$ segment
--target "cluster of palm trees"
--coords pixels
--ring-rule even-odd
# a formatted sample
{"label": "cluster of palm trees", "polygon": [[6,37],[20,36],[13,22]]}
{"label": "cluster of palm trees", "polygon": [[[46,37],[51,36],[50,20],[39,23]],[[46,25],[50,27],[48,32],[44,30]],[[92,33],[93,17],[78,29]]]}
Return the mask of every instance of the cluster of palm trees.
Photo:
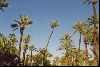
{"label": "cluster of palm trees", "polygon": [[[50,26],[52,30],[48,40],[45,48],[36,49],[34,45],[29,46],[30,42],[31,38],[32,39],[31,35],[24,35],[24,32],[27,27],[28,26],[32,25],[33,22],[31,18],[25,15],[20,15],[19,20],[13,20],[17,23],[11,24],[11,28],[14,30],[8,35],[10,36],[7,37],[0,33],[0,65],[11,65],[22,66],[20,65],[29,66],[27,65],[34,66],[51,66],[49,65],[56,66],[80,66],[99,65],[99,18],[96,14],[96,10],[95,6],[97,2],[97,0],[87,0],[83,2],[86,3],[87,1],[89,5],[90,4],[92,3],[93,7],[93,16],[88,18],[87,21],[77,21],[73,27],[74,31],[72,36],[67,33],[66,33],[59,39],[60,41],[60,47],[56,50],[64,50],[64,54],[61,58],[57,57],[54,58],[52,62],[53,62],[51,65],[50,57],[53,57],[52,52],[51,54],[48,50],[48,48],[52,35],[57,27],[59,26],[58,21],[56,20],[51,21]],[[72,39],[72,38],[76,33],[77,31],[80,35],[79,40],[78,48],[76,48]],[[3,8],[6,7],[10,6],[9,5],[7,2],[7,0],[0,0],[0,9],[4,12]],[[91,56],[88,51],[88,45],[91,45],[91,51],[93,52],[94,56],[94,60],[90,60]],[[15,34],[13,33],[18,29],[21,36],[20,35],[20,40],[18,41]],[[82,41],[82,37],[83,39],[85,49],[83,50],[79,49],[81,48],[80,46]],[[17,50],[16,45],[19,44],[19,48]],[[30,55],[27,54],[28,50],[30,50]],[[34,54],[33,51],[36,51],[37,53],[38,54]],[[23,57],[22,59],[21,57],[22,53],[23,53]],[[23,48],[23,52],[22,51],[22,46]],[[93,56],[92,57],[93,59]]]}

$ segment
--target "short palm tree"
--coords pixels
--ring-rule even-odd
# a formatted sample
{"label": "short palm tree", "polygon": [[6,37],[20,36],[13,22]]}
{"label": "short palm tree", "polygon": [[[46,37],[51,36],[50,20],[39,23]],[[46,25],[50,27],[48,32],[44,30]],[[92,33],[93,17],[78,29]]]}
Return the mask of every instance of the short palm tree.
{"label": "short palm tree", "polygon": [[24,45],[23,48],[24,52],[23,50],[23,65],[25,65],[25,55],[28,48],[28,45]]}
{"label": "short palm tree", "polygon": [[24,66],[25,64],[24,61],[25,63],[25,58],[26,50],[28,49],[28,45],[31,39],[31,35],[25,35],[23,38],[24,45],[23,48],[24,49],[23,56],[23,62]]}
{"label": "short palm tree", "polygon": [[13,46],[15,46],[15,45],[18,41],[15,35],[16,34],[10,33],[8,37],[9,37],[9,44]]}
{"label": "short palm tree", "polygon": [[16,52],[17,48],[16,47],[16,43],[17,45],[18,41],[15,35],[16,34],[10,33],[8,37],[9,37],[8,44],[9,47],[10,45],[10,53],[11,51],[14,55]]}
{"label": "short palm tree", "polygon": [[60,58],[59,57],[55,57],[53,61],[53,66],[59,66],[59,60]]}
{"label": "short palm tree", "polygon": [[72,63],[72,56],[73,58],[72,54],[72,50],[73,46],[72,47],[73,41],[71,40],[71,36],[67,33],[65,33],[60,39],[60,44],[61,44],[59,49],[57,50],[65,50],[65,56],[68,60],[69,61],[65,64],[71,65],[73,64],[69,62],[71,61]]}
{"label": "short palm tree", "polygon": [[5,7],[9,7],[8,6],[7,0],[0,0],[0,9],[4,12],[3,8]]}
{"label": "short palm tree", "polygon": [[29,45],[29,50],[31,51],[31,55],[30,58],[31,56],[30,63],[32,67],[32,55],[34,54],[32,54],[34,50],[35,50],[37,49],[33,46],[35,45],[31,45],[30,47]]}
{"label": "short palm tree", "polygon": [[0,44],[3,45],[4,48],[6,46],[8,42],[7,41],[7,37],[6,37],[2,34],[0,32]]}

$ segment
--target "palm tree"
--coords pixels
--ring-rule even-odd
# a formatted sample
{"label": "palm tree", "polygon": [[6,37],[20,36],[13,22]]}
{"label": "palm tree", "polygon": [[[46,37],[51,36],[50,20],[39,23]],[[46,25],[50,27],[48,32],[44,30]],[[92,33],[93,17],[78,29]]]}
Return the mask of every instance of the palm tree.
{"label": "palm tree", "polygon": [[74,30],[75,28],[74,34],[73,32],[73,36],[76,32],[79,32],[80,36],[79,41],[79,53],[80,51],[81,38],[83,31],[83,27],[81,27],[85,25],[84,24],[82,21],[78,21],[73,27]]}
{"label": "palm tree", "polygon": [[2,34],[0,32],[0,44],[3,45],[4,48],[7,44],[7,37],[6,37]]}
{"label": "palm tree", "polygon": [[59,25],[57,20],[53,20],[50,25],[52,30],[51,34],[50,34],[46,47],[46,51],[47,49],[48,45],[50,41],[51,37],[54,32],[55,28],[59,26]]}
{"label": "palm tree", "polygon": [[18,41],[15,35],[16,34],[10,33],[8,37],[9,37],[9,41],[8,41],[10,45],[11,46],[15,46],[15,45]]}
{"label": "palm tree", "polygon": [[6,0],[0,0],[0,8],[4,13],[3,7],[8,7],[8,6],[9,2],[8,4]]}
{"label": "palm tree", "polygon": [[28,53],[26,56],[25,65],[28,65],[29,57]]}
{"label": "palm tree", "polygon": [[[49,44],[52,34],[53,35],[55,28],[59,26],[58,21],[57,20],[53,20],[50,24],[52,31],[50,35],[46,46],[46,50],[44,48],[44,51],[48,51],[47,50],[47,48]],[[43,62],[43,66],[44,66],[45,54],[44,52],[43,56],[44,54]]]}
{"label": "palm tree", "polygon": [[48,51],[47,52],[46,48],[41,48],[40,47],[39,52],[42,58],[42,66],[45,66],[45,63],[46,55]]}
{"label": "palm tree", "polygon": [[27,16],[23,15],[24,16],[20,15],[20,20],[17,21],[17,20],[14,21],[18,23],[17,24],[13,24],[12,23],[11,28],[13,28],[13,31],[19,28],[20,30],[21,38],[20,36],[19,49],[19,59],[20,61],[21,49],[21,45],[22,41],[23,33],[26,27],[32,24],[33,23],[31,18]]}
{"label": "palm tree", "polygon": [[[93,17],[94,29],[94,47],[93,47],[96,53],[97,51],[97,49],[100,49],[98,48],[99,44],[97,41],[97,37],[95,36],[97,36],[96,25],[97,22],[96,17],[97,16],[96,12],[96,8],[97,0],[87,0],[85,1],[84,2],[84,3],[88,2],[88,4],[91,4],[92,2],[93,10]],[[94,58],[96,64],[97,64],[96,61],[97,63],[96,54]],[[98,0],[98,1],[99,1],[100,0]],[[98,51],[98,52],[99,52],[100,51]]]}
{"label": "palm tree", "polygon": [[87,44],[91,44],[89,45],[93,46],[93,38],[94,40],[93,32],[93,28],[92,28],[87,25],[87,26],[84,27],[84,33],[83,31],[84,41],[86,52],[86,64],[88,64],[88,55]]}
{"label": "palm tree", "polygon": [[31,35],[26,35],[23,37],[24,47],[23,45],[24,50],[23,55],[23,63],[25,66],[25,62],[24,64],[25,60],[25,55],[27,48],[28,50],[28,45],[31,39]]}
{"label": "palm tree", "polygon": [[86,35],[85,37],[84,35],[84,42],[86,55],[86,65],[89,65],[89,60],[88,53],[87,44],[89,44],[87,41]]}
{"label": "palm tree", "polygon": [[72,57],[72,52],[73,44],[72,46],[73,42],[71,39],[71,36],[67,33],[65,33],[60,39],[60,44],[61,44],[59,49],[57,50],[65,50],[65,57],[68,58],[68,62],[65,64],[72,65],[72,61],[73,63],[72,59],[73,55]]}
{"label": "palm tree", "polygon": [[81,28],[81,35],[85,36],[84,37],[84,41],[86,54],[86,63],[88,66],[88,55],[87,44],[89,44],[93,39],[93,34],[92,33],[93,31],[91,27],[89,27],[89,25],[83,22],[80,24]]}
{"label": "palm tree", "polygon": [[23,48],[24,48],[23,57],[23,65],[25,65],[25,58],[26,50],[28,49],[28,45],[24,45]]}
{"label": "palm tree", "polygon": [[45,63],[49,60],[46,59],[52,57],[52,54],[47,51],[46,48],[40,48],[39,51],[40,57],[41,55],[42,62],[42,66],[47,66],[47,63]]}
{"label": "palm tree", "polygon": [[53,61],[53,64],[51,65],[55,66],[59,66],[59,57],[55,57]]}
{"label": "palm tree", "polygon": [[15,54],[17,50],[16,45],[18,42],[17,38],[16,38],[15,34],[11,33],[10,33],[8,37],[9,37],[8,44],[9,49],[10,47],[10,52],[13,54]]}
{"label": "palm tree", "polygon": [[[8,65],[6,64],[13,65],[15,64],[16,65],[14,61],[15,59],[16,57],[17,59],[16,50],[17,50],[15,46],[15,41],[16,43],[15,36],[11,34],[9,35],[9,39],[6,38],[8,37],[6,37],[2,34],[0,32],[0,62],[1,64],[0,65],[3,65],[5,61],[6,65]],[[9,46],[9,44],[10,44],[10,45]],[[1,63],[1,61],[2,61],[2,62]]]}
{"label": "palm tree", "polygon": [[[96,21],[96,27],[97,35],[96,35],[98,43],[99,43],[99,16],[97,16],[96,19],[97,23]],[[92,16],[88,18],[87,21],[89,24],[89,28],[90,26],[93,30],[93,25],[94,25],[93,21],[93,17]],[[93,39],[94,39],[94,38],[93,37]]]}
{"label": "palm tree", "polygon": [[86,54],[86,65],[90,64],[88,62],[89,59],[88,58],[88,53],[87,44],[87,40],[85,36],[84,41]]}
{"label": "palm tree", "polygon": [[90,36],[91,34],[91,29],[86,23],[82,23],[84,24],[82,27],[82,34],[84,37],[84,42],[86,54],[86,64],[88,65],[89,64],[88,61],[88,54],[87,43],[88,45],[91,40]]}
{"label": "palm tree", "polygon": [[32,67],[32,54],[33,56],[32,52],[37,49],[33,46],[35,45],[33,45],[29,47],[29,49],[31,52],[31,58],[30,63]]}

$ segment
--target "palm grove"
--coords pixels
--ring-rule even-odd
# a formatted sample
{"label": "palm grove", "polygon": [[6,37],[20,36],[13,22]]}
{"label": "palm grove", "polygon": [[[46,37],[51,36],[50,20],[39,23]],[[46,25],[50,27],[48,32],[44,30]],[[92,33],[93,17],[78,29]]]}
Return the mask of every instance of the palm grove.
{"label": "palm grove", "polygon": [[[56,29],[56,27],[59,27],[58,21],[56,20],[51,21],[50,26],[52,30],[49,36],[46,47],[38,49],[33,45],[29,45],[32,38],[32,36],[30,34],[26,35],[24,35],[24,32],[27,27],[33,24],[32,18],[29,18],[31,17],[25,15],[21,15],[19,16],[19,20],[13,20],[16,22],[13,24],[11,24],[11,28],[13,29],[11,33],[7,37],[1,33],[0,34],[0,65],[3,66],[14,66],[12,65],[19,66],[95,66],[99,65],[99,18],[96,13],[96,7],[95,7],[98,2],[98,0],[86,0],[82,3],[86,4],[84,3],[92,4],[93,10],[93,16],[90,16],[86,21],[82,21],[80,20],[76,22],[74,26],[72,26],[74,31],[72,36],[67,33],[64,33],[59,39],[60,43],[60,47],[56,49],[59,51],[59,50],[63,50],[64,52],[62,57],[61,58],[57,57],[54,58],[52,62],[47,58],[53,57],[52,52],[51,54],[48,50],[49,43],[52,37],[52,35]],[[78,34],[80,35],[79,40],[78,48],[76,48],[73,42],[72,37],[76,35],[74,34]],[[4,13],[4,9],[2,8],[9,7],[9,3],[5,0],[0,0],[0,8]],[[90,45],[92,46],[91,51],[92,51],[94,55],[89,54],[87,46]],[[17,39],[16,34],[13,33],[17,30],[18,30],[20,34],[20,40]],[[81,50],[80,47],[82,41],[82,37],[83,39],[85,49]],[[27,51],[29,50],[30,51],[30,55],[27,55]],[[20,46],[19,47],[17,50],[16,45]],[[37,54],[33,54],[33,52],[37,52]],[[22,53],[23,57],[21,59],[21,55]],[[93,58],[91,61],[90,58]]]}

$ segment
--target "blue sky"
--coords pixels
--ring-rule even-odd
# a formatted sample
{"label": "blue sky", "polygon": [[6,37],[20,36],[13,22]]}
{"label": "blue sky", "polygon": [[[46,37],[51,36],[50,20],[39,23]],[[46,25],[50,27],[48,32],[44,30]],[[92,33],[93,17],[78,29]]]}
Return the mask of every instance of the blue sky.
{"label": "blue sky", "polygon": [[[33,38],[31,42],[32,43],[38,48],[43,47],[45,47],[49,36],[51,32],[51,29],[49,23],[54,19],[58,20],[60,25],[55,31],[53,35],[50,43],[49,44],[48,50],[52,53],[53,53],[54,56],[61,56],[61,53],[63,52],[57,51],[56,50],[59,46],[60,43],[59,38],[66,32],[68,32],[71,36],[73,31],[72,27],[77,20],[85,20],[90,16],[92,15],[92,7],[91,5],[83,4],[82,4],[84,0],[7,0],[10,2],[10,6],[11,7],[3,9],[5,10],[4,14],[1,10],[0,13],[0,32],[6,35],[6,36],[10,33],[12,29],[10,28],[10,24],[15,23],[13,20],[17,20],[19,19],[19,15],[26,15],[31,17],[34,23],[33,23],[31,27],[29,27],[25,30],[24,35],[29,34],[31,34]],[[78,42],[79,35],[78,34],[73,37],[73,40],[76,46],[77,46]],[[19,31],[15,31],[15,33],[19,39],[20,36]],[[97,13],[99,13],[99,8],[98,3],[96,7],[97,9]],[[84,48],[83,44],[81,47],[82,48]]]}

